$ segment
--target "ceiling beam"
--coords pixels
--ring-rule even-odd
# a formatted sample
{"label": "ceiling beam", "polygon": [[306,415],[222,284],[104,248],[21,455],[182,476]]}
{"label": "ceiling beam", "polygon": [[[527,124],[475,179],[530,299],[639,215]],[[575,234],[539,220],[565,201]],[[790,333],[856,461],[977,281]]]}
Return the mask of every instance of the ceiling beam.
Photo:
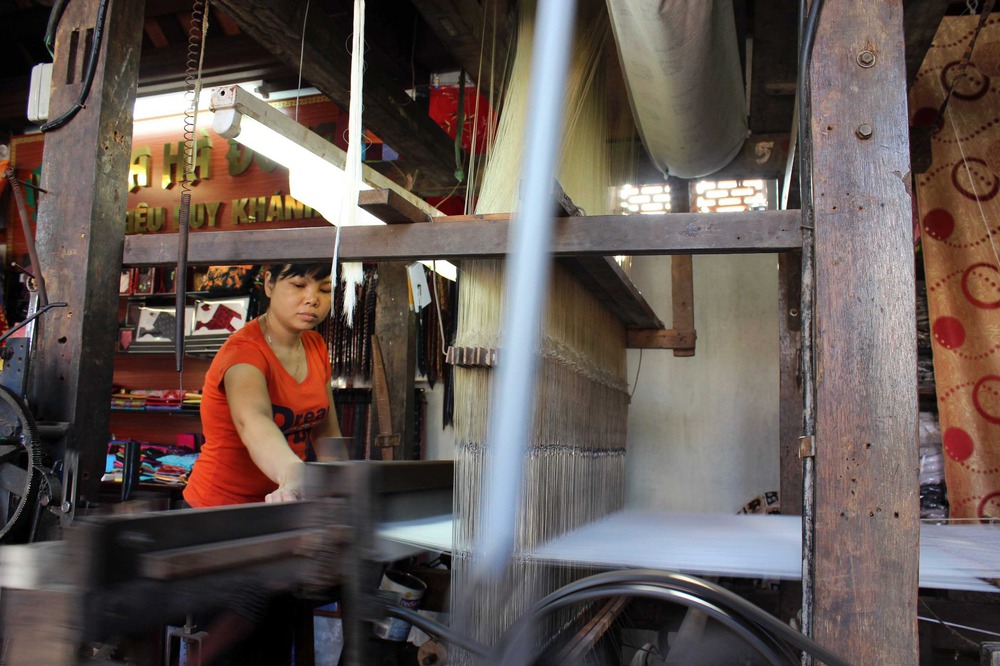
{"label": "ceiling beam", "polygon": [[504,65],[510,45],[510,38],[507,28],[508,3],[504,0],[491,0],[481,3],[470,0],[412,0],[413,4],[436,35],[455,58],[457,62],[477,84],[483,94],[488,97],[491,90],[499,95],[504,77]]}
{"label": "ceiling beam", "polygon": [[[370,56],[366,65],[363,90],[364,126],[400,154],[398,166],[410,175],[417,174],[413,189],[418,192],[451,188],[454,184],[454,145],[446,133],[385,72],[373,62],[376,56]],[[303,77],[345,110],[350,102],[350,54],[338,45],[348,44],[352,25],[349,21],[334,22],[323,11],[311,11],[306,24],[302,70]],[[299,69],[303,2],[274,2],[270,0],[217,0],[217,4],[235,21],[239,28],[285,64]]]}

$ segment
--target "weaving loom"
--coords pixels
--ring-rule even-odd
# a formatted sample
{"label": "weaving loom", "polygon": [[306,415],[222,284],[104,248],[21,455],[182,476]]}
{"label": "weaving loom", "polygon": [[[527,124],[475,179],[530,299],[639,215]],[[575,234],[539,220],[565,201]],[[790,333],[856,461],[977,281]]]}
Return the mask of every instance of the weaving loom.
{"label": "weaving loom", "polygon": [[[455,367],[455,404],[456,462],[453,588],[458,615],[470,622],[471,635],[490,645],[537,599],[580,576],[574,570],[523,562],[520,556],[550,539],[621,508],[624,496],[624,464],[628,399],[623,325],[613,317],[565,270],[557,266],[548,285],[549,300],[542,326],[534,408],[524,470],[524,494],[518,511],[513,564],[502,583],[480,590],[475,604],[467,596],[473,580],[473,550],[479,536],[484,467],[491,444],[488,425],[493,383],[493,371],[482,367]],[[607,139],[608,118],[630,117],[627,111],[609,103],[604,88],[605,59],[611,46],[609,26],[602,7],[592,5],[579,19],[568,78],[559,182],[574,202],[593,214],[609,213],[612,159]],[[508,90],[494,147],[484,174],[476,213],[507,212],[518,208],[518,168],[522,161],[522,135],[525,121],[535,7],[522,5],[517,45]],[[455,347],[492,348],[499,347],[505,265],[499,260],[463,261]],[[534,354],[533,349],[509,349],[504,354]]]}

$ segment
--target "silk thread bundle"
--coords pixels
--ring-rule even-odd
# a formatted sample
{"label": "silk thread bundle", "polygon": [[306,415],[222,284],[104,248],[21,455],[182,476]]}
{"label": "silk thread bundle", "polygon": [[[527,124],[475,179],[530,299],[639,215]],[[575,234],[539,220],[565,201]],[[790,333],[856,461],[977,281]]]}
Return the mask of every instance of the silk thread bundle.
{"label": "silk thread bundle", "polygon": [[[455,396],[456,472],[454,516],[453,607],[477,639],[490,644],[539,597],[583,575],[580,570],[527,562],[526,557],[535,547],[567,531],[620,509],[623,503],[625,440],[628,402],[624,326],[612,316],[563,268],[557,266],[548,285],[549,301],[543,326],[541,349],[500,350],[500,363],[505,354],[539,353],[540,357],[536,386],[536,399],[514,557],[515,564],[497,589],[476,590],[477,599],[468,600],[484,469],[490,445],[487,427],[494,374],[487,368],[454,367]],[[628,108],[609,110],[605,86],[611,30],[602,4],[584,3],[588,6],[580,11],[567,90],[559,182],[576,204],[592,214],[611,213],[612,151],[608,144],[610,119],[629,115]],[[532,3],[523,3],[513,61],[495,141],[483,173],[477,213],[511,212],[517,209],[518,167],[522,159],[522,137],[525,122],[534,12]],[[501,260],[475,260],[461,263],[456,347],[498,347],[500,336],[504,268]],[[552,635],[569,620],[565,615],[553,619],[547,634]],[[455,663],[471,663],[464,654]]]}

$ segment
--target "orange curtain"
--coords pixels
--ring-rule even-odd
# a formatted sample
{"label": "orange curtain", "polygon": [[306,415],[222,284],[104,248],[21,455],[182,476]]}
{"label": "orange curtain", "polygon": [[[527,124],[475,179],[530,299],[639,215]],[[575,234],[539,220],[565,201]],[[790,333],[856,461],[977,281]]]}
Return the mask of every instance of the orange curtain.
{"label": "orange curtain", "polygon": [[[1000,13],[991,14],[979,37],[965,76],[959,79],[942,120],[932,133],[932,165],[916,177],[917,201],[925,269],[939,413],[945,456],[945,475],[952,518],[975,519],[1000,518]],[[979,21],[979,16],[947,17],[939,29],[910,93],[911,124],[932,124],[960,68],[960,62]]]}

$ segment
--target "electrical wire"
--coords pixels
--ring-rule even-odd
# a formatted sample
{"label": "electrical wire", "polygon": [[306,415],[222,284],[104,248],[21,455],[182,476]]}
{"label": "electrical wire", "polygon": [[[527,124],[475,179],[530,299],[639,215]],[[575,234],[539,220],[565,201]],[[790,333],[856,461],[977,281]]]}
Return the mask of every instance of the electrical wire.
{"label": "electrical wire", "polygon": [[56,31],[66,6],[69,0],[55,0],[50,11],[44,40],[44,44],[50,55],[54,58],[54,44]]}
{"label": "electrical wire", "polygon": [[60,116],[42,125],[39,130],[43,133],[57,129],[68,123],[85,104],[90,92],[96,72],[97,64],[103,39],[105,18],[108,0],[101,0],[98,6],[92,44],[87,63],[86,71],[81,92],[77,100],[71,108]]}
{"label": "electrical wire", "polygon": [[302,80],[302,74],[304,59],[304,53],[306,30],[310,6],[310,0],[306,0],[303,19],[300,46],[300,56],[298,69],[298,73],[295,102],[295,113],[294,117],[296,122],[298,122],[299,114],[299,104]]}

